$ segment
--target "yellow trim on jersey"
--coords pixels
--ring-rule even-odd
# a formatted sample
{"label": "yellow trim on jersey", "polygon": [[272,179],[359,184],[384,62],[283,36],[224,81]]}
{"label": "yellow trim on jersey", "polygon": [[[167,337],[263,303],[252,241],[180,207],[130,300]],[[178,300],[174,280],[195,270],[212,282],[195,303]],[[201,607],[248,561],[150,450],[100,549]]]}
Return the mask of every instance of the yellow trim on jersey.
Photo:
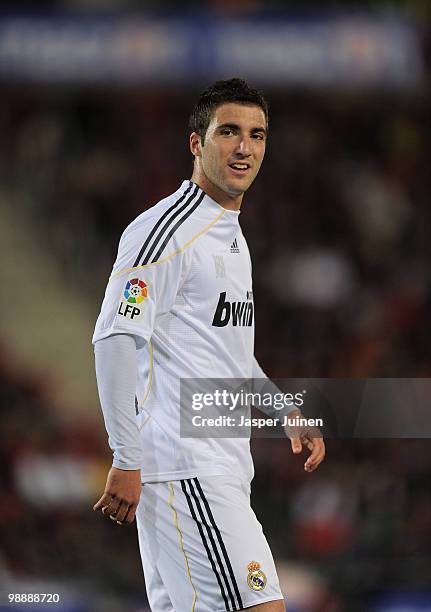
{"label": "yellow trim on jersey", "polygon": [[139,430],[140,432],[151,417],[151,415],[147,415],[143,422],[139,427]]}
{"label": "yellow trim on jersey", "polygon": [[[142,401],[138,406],[138,408],[142,408],[144,404],[147,399],[152,387],[153,371],[153,350],[151,341],[151,337],[148,342],[150,360],[149,367],[149,373],[148,382],[146,390],[144,397]],[[149,419],[145,419],[144,423],[143,423],[139,429],[143,429],[142,428],[147,421]]]}
{"label": "yellow trim on jersey", "polygon": [[197,593],[192,581],[188,560],[183,546],[183,540],[182,533],[179,527],[177,513],[175,508],[173,505],[174,490],[172,481],[169,481],[169,485],[170,493],[168,504],[172,508],[174,516],[174,523],[178,533],[179,544],[184,557],[187,574],[191,585],[193,590],[193,598],[191,612],[194,612],[197,598]]}
{"label": "yellow trim on jersey", "polygon": [[226,210],[224,209],[212,222],[194,236],[182,247],[176,251],[169,255],[163,259],[156,262],[134,267],[127,268],[116,273],[112,275],[109,280],[113,279],[121,275],[125,274],[134,270],[144,269],[152,266],[161,264],[166,262],[187,249],[196,239],[205,233],[214,225],[219,221],[224,214],[225,214]]}

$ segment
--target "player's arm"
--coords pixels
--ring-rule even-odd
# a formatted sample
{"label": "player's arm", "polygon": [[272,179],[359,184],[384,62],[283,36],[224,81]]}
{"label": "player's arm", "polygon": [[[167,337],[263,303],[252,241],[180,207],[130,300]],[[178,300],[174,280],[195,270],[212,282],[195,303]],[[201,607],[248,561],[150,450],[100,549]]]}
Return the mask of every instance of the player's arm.
{"label": "player's arm", "polygon": [[142,458],[142,451],[138,427],[136,422],[135,401],[137,367],[136,360],[137,338],[128,334],[116,334],[97,341],[94,347],[98,389],[105,425],[109,438],[109,444],[113,452],[113,462],[103,494],[92,509],[100,511],[119,523],[132,523],[141,493],[141,483],[140,470]]}
{"label": "player's arm", "polygon": [[[320,464],[323,460],[325,455],[325,446],[322,434],[319,429],[315,427],[299,426],[292,427],[288,425],[285,428],[286,435],[290,438],[292,450],[294,454],[301,454],[303,445],[311,452],[304,465],[305,471],[310,472],[314,471]],[[259,379],[259,393],[269,393],[273,396],[278,393],[282,393],[278,387],[267,377],[254,356],[252,375],[256,386]],[[293,419],[297,416],[301,418],[303,416],[300,410],[294,406],[284,413],[288,415],[289,419]]]}
{"label": "player's arm", "polygon": [[187,273],[189,257],[188,250],[184,253],[174,244],[168,243],[167,250],[176,254],[155,265],[142,265],[140,254],[144,238],[151,230],[155,220],[150,219],[147,224],[129,226],[122,235],[115,264],[107,286],[102,306],[93,337],[95,349],[96,371],[100,400],[110,444],[114,454],[113,465],[109,473],[104,493],[93,509],[101,511],[119,522],[132,522],[141,491],[140,468],[142,464],[142,449],[140,435],[136,421],[135,404],[137,369],[137,350],[150,340],[158,318],[171,309],[181,283]]}
{"label": "player's arm", "polygon": [[[283,393],[279,388],[267,375],[263,370],[255,357],[253,357],[252,374],[252,392],[260,395],[261,397],[266,396],[274,398]],[[266,405],[262,404],[256,406],[260,411],[266,413],[270,418],[280,417],[280,411],[275,409],[273,406]],[[289,413],[297,408],[293,403],[291,406],[286,406],[283,409],[283,415],[291,414]]]}

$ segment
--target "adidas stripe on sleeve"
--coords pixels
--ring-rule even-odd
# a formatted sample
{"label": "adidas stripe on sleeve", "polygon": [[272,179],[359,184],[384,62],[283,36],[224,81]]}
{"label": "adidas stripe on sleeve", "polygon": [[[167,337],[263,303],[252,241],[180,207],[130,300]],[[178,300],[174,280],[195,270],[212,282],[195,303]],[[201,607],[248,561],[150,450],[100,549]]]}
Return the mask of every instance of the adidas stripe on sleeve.
{"label": "adidas stripe on sleeve", "polygon": [[174,203],[160,215],[141,215],[126,229],[121,238],[116,261],[105,294],[99,318],[97,322],[93,342],[116,333],[128,333],[139,336],[148,341],[157,323],[157,319],[170,310],[186,273],[189,255],[176,240],[175,233],[199,205],[205,194],[197,186],[190,183],[189,187],[175,199]]}

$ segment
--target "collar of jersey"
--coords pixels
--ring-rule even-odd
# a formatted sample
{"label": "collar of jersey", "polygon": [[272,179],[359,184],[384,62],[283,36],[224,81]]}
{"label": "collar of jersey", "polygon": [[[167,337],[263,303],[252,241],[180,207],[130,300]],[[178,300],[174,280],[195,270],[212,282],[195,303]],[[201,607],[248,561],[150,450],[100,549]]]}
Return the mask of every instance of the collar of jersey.
{"label": "collar of jersey", "polygon": [[219,213],[224,211],[224,217],[233,220],[239,219],[240,210],[232,210],[226,209],[219,204],[206,193],[202,190],[203,189],[191,180],[184,180],[181,186],[181,190],[183,191],[188,188],[190,184],[195,185],[199,188],[200,192],[205,194],[202,204],[204,204],[209,208],[215,212]]}

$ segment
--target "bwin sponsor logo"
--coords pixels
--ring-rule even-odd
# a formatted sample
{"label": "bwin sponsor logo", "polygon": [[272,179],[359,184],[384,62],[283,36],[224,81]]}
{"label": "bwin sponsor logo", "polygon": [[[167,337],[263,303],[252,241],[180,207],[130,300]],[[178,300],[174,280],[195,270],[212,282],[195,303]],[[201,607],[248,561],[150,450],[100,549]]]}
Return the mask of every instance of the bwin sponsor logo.
{"label": "bwin sponsor logo", "polygon": [[212,323],[213,326],[222,327],[227,326],[231,321],[233,326],[252,326],[254,313],[253,307],[253,303],[251,300],[252,293],[247,291],[247,301],[232,302],[226,301],[226,292],[221,292]]}

